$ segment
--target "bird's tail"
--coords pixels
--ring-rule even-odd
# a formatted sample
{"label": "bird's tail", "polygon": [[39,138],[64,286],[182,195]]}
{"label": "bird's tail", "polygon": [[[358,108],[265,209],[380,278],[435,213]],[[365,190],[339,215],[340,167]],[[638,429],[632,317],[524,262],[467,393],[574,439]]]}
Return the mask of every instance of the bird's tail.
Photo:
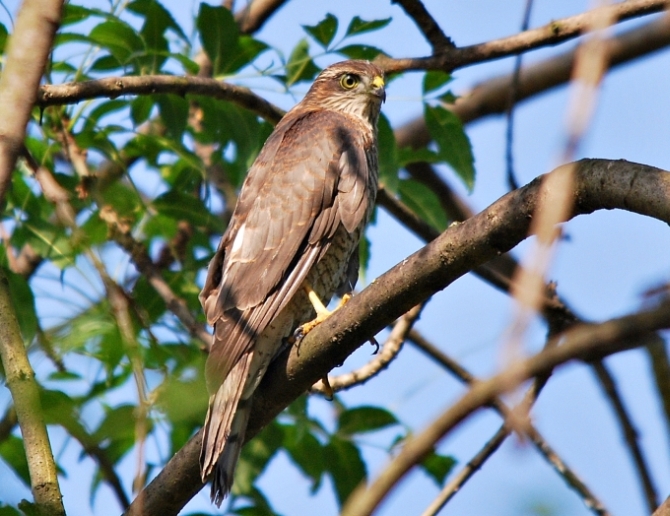
{"label": "bird's tail", "polygon": [[211,395],[209,407],[205,423],[200,458],[201,478],[204,483],[213,471],[211,494],[212,502],[219,506],[232,487],[234,471],[239,457],[250,412],[250,398],[244,400],[240,399],[243,393],[253,353],[247,353],[237,362],[215,394]]}

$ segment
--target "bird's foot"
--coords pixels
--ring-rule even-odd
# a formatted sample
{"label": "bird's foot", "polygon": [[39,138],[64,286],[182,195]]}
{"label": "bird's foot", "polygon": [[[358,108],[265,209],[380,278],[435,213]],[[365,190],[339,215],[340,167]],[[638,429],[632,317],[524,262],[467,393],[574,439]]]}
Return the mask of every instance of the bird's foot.
{"label": "bird's foot", "polygon": [[311,331],[347,303],[352,297],[350,294],[344,294],[335,309],[331,311],[327,309],[317,294],[307,282],[305,282],[305,288],[309,299],[316,312],[316,317],[312,320],[298,327],[295,333],[296,339],[302,339]]}

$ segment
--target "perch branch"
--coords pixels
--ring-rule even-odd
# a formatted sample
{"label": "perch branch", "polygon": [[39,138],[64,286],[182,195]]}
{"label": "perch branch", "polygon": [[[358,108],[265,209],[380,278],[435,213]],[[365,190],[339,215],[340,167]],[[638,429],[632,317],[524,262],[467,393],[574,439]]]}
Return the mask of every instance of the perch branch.
{"label": "perch branch", "polygon": [[[284,352],[272,363],[254,396],[246,440],[251,439],[281,411],[336,365],[342,363],[355,349],[412,307],[444,288],[473,268],[510,249],[528,236],[529,218],[537,202],[539,179],[516,191],[509,193],[481,213],[460,224],[451,226],[438,238],[409,257],[380,277],[304,338],[298,351],[293,347]],[[622,161],[584,160],[577,163],[576,184],[576,201],[572,217],[601,209],[624,209],[670,223],[670,173],[652,167]],[[202,488],[199,472],[198,460],[201,437],[200,431],[176,454],[131,505],[126,514],[131,515],[153,513],[167,516],[177,514],[189,499]],[[605,345],[579,357],[585,359],[595,359],[630,346],[643,345],[639,341]],[[567,348],[562,346],[542,352],[542,356],[557,360]],[[552,363],[545,362],[548,372]]]}

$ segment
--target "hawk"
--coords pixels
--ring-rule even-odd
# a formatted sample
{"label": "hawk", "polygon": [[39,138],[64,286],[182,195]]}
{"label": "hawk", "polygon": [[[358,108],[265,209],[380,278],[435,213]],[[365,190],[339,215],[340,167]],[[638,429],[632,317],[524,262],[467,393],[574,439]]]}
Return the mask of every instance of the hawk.
{"label": "hawk", "polygon": [[213,340],[206,366],[206,378],[210,396],[200,456],[201,477],[204,483],[213,472],[211,498],[218,506],[230,491],[249,416],[251,398],[271,362],[294,332],[302,325],[305,332],[313,326],[304,324],[315,318],[317,323],[329,314],[324,306],[334,294],[353,289],[358,273],[358,242],[374,205],[378,176],[376,127],[381,105],[385,98],[384,74],[380,68],[367,61],[351,60],[330,65],[320,73],[304,98],[281,119],[248,172],[230,223],[209,266],[207,278],[200,297],[208,322],[214,327]]}

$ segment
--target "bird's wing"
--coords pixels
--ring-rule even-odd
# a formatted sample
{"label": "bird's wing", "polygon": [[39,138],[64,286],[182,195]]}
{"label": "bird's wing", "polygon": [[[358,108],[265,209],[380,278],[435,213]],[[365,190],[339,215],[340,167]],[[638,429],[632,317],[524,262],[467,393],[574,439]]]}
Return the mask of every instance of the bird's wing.
{"label": "bird's wing", "polygon": [[230,230],[225,234],[209,269],[208,276],[201,298],[209,322],[215,324],[215,341],[208,363],[208,374],[218,377],[209,383],[217,385],[273,318],[290,300],[302,284],[309,271],[330,244],[331,238],[341,222],[352,233],[364,221],[369,201],[365,191],[370,182],[371,172],[364,150],[372,144],[362,129],[346,116],[330,111],[291,112],[276,128],[251,168],[233,217]]}

